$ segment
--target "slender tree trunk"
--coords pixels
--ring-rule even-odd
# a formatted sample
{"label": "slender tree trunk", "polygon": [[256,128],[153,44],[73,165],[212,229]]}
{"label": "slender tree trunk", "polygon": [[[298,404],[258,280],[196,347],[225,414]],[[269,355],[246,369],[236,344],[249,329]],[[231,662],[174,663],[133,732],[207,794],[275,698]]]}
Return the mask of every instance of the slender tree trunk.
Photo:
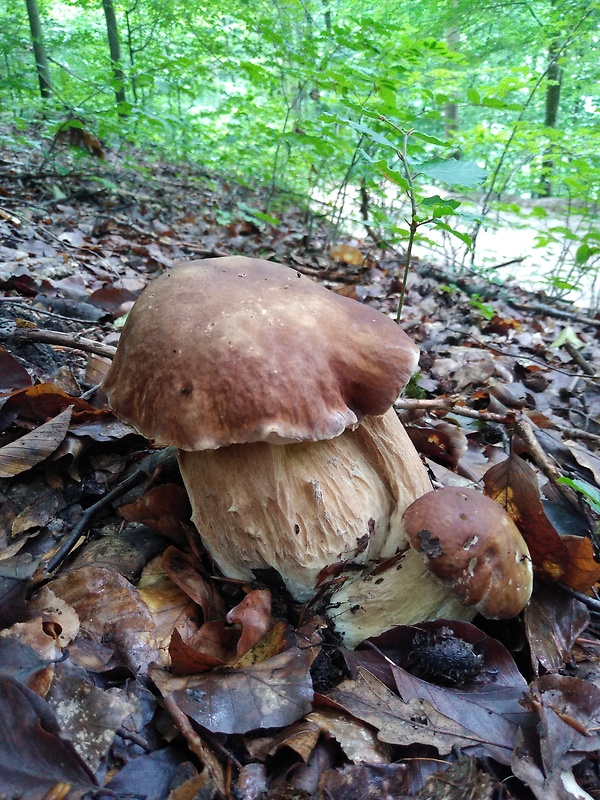
{"label": "slender tree trunk", "polygon": [[[106,20],[108,40],[109,44],[111,59],[113,63],[113,75],[118,84],[115,93],[117,104],[119,106],[126,103],[125,84],[125,79],[121,64],[120,42],[113,0],[102,0],[103,7]],[[123,111],[118,112],[123,115]]]}
{"label": "slender tree trunk", "polygon": [[[559,47],[557,41],[552,41],[549,46],[548,52],[549,64],[546,75],[547,79],[545,102],[544,126],[548,128],[555,128],[557,123],[561,89],[562,72],[558,63]],[[550,155],[551,149],[547,148],[542,166],[542,176],[537,190],[540,197],[550,197],[552,193],[552,175],[554,163]]]}
{"label": "slender tree trunk", "polygon": [[[444,134],[446,139],[452,139],[458,131],[459,125],[458,104],[449,102],[444,105]],[[454,52],[458,50],[460,39],[460,33],[458,27],[453,26],[445,29],[445,37],[446,43],[449,49]]]}
{"label": "slender tree trunk", "polygon": [[52,87],[45,46],[43,40],[41,22],[37,0],[26,0],[31,35],[36,63],[36,69],[38,77],[40,92],[42,98],[49,98],[52,94]]}

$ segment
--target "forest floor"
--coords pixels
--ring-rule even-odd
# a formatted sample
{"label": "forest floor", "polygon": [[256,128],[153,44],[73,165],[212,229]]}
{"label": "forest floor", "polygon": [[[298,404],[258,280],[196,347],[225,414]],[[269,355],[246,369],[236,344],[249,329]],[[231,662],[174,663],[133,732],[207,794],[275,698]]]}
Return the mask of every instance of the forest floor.
{"label": "forest floor", "polygon": [[409,274],[402,326],[421,349],[420,373],[396,407],[436,486],[479,486],[507,507],[529,545],[536,575],[534,595],[523,615],[505,622],[438,622],[399,627],[351,651],[326,626],[318,603],[298,610],[275,584],[222,581],[199,545],[175,461],[111,415],[101,388],[126,313],[147,282],[177,261],[239,253],[279,261],[350,297],[393,315],[399,300],[402,254],[353,239],[330,245],[328,228],[296,207],[277,212],[279,225],[261,217],[262,193],[187,168],[159,163],[134,172],[115,158],[75,158],[62,142],[44,162],[39,141],[26,148],[7,137],[0,165],[0,721],[0,798],[185,798],[361,800],[365,798],[600,798],[600,661],[598,523],[600,512],[600,321],[512,286],[490,286],[476,276],[448,274],[420,259]]}

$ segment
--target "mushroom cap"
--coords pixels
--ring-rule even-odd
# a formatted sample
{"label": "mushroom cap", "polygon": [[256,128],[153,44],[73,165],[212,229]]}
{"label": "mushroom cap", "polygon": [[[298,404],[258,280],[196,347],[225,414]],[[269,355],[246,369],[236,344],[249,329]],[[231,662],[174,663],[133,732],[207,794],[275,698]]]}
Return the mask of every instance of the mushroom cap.
{"label": "mushroom cap", "polygon": [[422,495],[409,506],[402,516],[405,532],[412,547],[422,554],[433,574],[465,605],[475,607],[483,616],[496,619],[513,617],[525,607],[531,595],[533,576],[531,558],[526,544],[514,522],[497,502],[473,489],[457,487],[448,487]]}
{"label": "mushroom cap", "polygon": [[393,320],[376,310],[328,290],[290,268],[267,261],[242,257],[228,257],[187,262],[161,275],[146,288],[131,310],[104,386],[110,406],[118,417],[160,444],[170,444],[184,450],[215,449],[229,444],[265,441],[278,444],[331,439],[357,424],[364,414],[382,415],[392,405],[416,368],[419,350]]}

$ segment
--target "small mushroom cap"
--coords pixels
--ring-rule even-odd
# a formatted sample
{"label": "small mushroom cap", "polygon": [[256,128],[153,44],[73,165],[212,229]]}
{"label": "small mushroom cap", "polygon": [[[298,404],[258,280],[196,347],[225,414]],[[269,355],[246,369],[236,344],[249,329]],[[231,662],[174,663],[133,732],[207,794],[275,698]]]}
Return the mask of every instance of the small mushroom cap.
{"label": "small mushroom cap", "polygon": [[526,544],[514,522],[498,503],[472,488],[449,487],[427,493],[413,502],[404,512],[403,523],[410,545],[424,556],[430,570],[463,604],[474,607],[484,616],[497,619],[515,616],[525,607],[531,595],[533,578],[531,558]]}
{"label": "small mushroom cap", "polygon": [[416,368],[419,350],[393,320],[376,310],[328,290],[290,268],[267,261],[242,257],[229,257],[184,263],[154,280],[135,303],[123,331],[117,352],[104,384],[114,414],[160,444],[170,444],[184,450],[215,449],[229,444],[263,441],[280,444],[330,439],[355,426],[365,414],[381,415],[392,405]]}

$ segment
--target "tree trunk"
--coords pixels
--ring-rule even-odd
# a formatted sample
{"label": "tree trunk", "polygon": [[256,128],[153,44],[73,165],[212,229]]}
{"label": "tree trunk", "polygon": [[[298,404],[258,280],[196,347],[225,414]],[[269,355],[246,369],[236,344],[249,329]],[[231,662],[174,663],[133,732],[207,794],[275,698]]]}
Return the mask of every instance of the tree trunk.
{"label": "tree trunk", "polygon": [[113,63],[113,74],[118,86],[115,89],[115,93],[117,104],[120,107],[119,114],[124,115],[122,107],[126,102],[125,85],[125,79],[121,64],[120,42],[113,0],[102,0],[103,8],[106,20],[108,40],[109,44],[111,59]]}
{"label": "tree trunk", "polygon": [[[446,141],[452,139],[458,131],[459,127],[458,104],[450,102],[444,105],[444,133]],[[452,26],[445,29],[445,38],[448,49],[454,52],[458,50],[460,39],[460,33],[458,27]]]}
{"label": "tree trunk", "polygon": [[[549,46],[548,52],[549,64],[546,75],[547,79],[545,102],[544,126],[548,128],[555,128],[557,123],[561,89],[562,72],[558,63],[559,47],[557,41],[552,41]],[[539,183],[538,194],[542,197],[550,197],[552,193],[552,185],[551,180],[554,163],[550,155],[551,149],[547,147],[542,165],[542,176]]]}
{"label": "tree trunk", "polygon": [[52,94],[52,87],[45,47],[43,40],[41,22],[37,0],[26,0],[27,9],[35,58],[41,98],[49,98]]}

